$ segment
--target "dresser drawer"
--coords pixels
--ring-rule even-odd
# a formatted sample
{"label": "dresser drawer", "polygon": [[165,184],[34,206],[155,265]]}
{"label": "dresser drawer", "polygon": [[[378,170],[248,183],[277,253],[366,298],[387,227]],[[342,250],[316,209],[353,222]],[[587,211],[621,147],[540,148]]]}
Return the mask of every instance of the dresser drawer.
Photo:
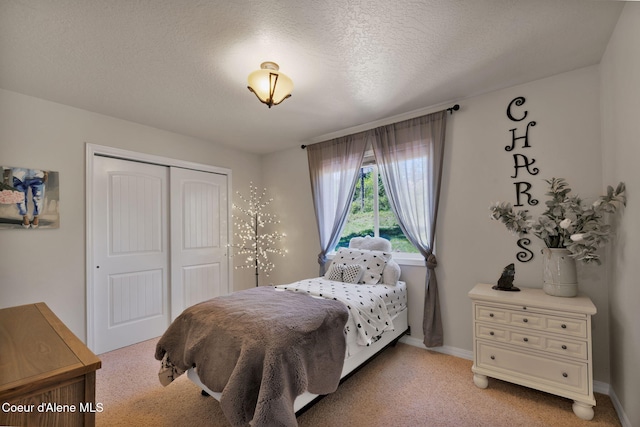
{"label": "dresser drawer", "polygon": [[478,341],[476,345],[476,362],[477,366],[510,376],[516,377],[512,379],[504,378],[518,383],[517,378],[523,378],[533,382],[544,384],[548,386],[560,388],[569,391],[587,395],[589,392],[588,363],[559,360],[547,357],[543,357],[514,348],[505,348]]}
{"label": "dresser drawer", "polygon": [[475,326],[476,338],[482,338],[502,342],[509,342],[509,331],[503,328],[496,327],[493,325],[485,325],[481,323],[476,323]]}
{"label": "dresser drawer", "polygon": [[572,319],[548,317],[546,327],[549,332],[559,333],[583,338],[587,338],[587,323],[585,318],[584,320],[578,319]]}
{"label": "dresser drawer", "polygon": [[506,308],[487,305],[477,304],[475,310],[475,320],[489,323],[515,326],[528,329],[532,329],[557,334],[582,338],[587,338],[587,320],[579,318],[568,318],[532,312],[526,312],[514,308],[513,310]]}
{"label": "dresser drawer", "polygon": [[586,341],[580,341],[557,338],[547,337],[545,344],[545,350],[556,354],[588,360],[588,346]]}
{"label": "dresser drawer", "polygon": [[588,356],[588,348],[587,341],[583,341],[545,335],[536,331],[524,331],[517,329],[510,329],[501,325],[487,325],[479,322],[475,324],[475,335],[476,339],[484,339],[489,341],[507,343],[524,348],[538,349],[560,355],[587,360]]}
{"label": "dresser drawer", "polygon": [[545,337],[538,334],[528,332],[518,332],[514,331],[510,333],[510,338],[509,342],[518,345],[522,347],[538,349],[544,349],[545,345]]}
{"label": "dresser drawer", "polygon": [[532,348],[544,350],[546,345],[544,336],[540,334],[532,333],[525,331],[510,329],[501,325],[485,325],[481,323],[476,323],[476,338],[481,339],[512,344],[520,346],[524,348]]}
{"label": "dresser drawer", "polygon": [[485,321],[495,323],[509,324],[510,320],[510,313],[508,310],[494,307],[491,306],[477,305],[475,311],[475,319],[481,321]]}

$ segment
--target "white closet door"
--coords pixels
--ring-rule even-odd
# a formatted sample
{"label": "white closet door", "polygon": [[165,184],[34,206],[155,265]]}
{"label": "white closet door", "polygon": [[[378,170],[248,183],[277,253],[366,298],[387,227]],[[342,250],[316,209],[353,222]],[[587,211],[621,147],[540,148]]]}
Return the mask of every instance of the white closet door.
{"label": "white closet door", "polygon": [[185,308],[202,301],[228,293],[228,212],[227,175],[173,167],[170,172],[171,188],[171,295],[171,319],[175,319]]}
{"label": "white closet door", "polygon": [[94,159],[93,180],[93,245],[94,321],[95,353],[100,353],[159,336],[165,331],[169,324],[168,271],[169,260],[168,235],[168,167],[97,156]]}

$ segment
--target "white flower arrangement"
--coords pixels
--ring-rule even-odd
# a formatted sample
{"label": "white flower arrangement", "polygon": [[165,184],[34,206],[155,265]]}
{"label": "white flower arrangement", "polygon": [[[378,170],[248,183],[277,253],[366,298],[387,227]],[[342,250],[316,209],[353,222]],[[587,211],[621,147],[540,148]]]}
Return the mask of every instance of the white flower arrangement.
{"label": "white flower arrangement", "polygon": [[548,248],[565,248],[569,250],[573,258],[588,263],[593,262],[600,264],[600,260],[596,252],[598,248],[608,242],[612,228],[605,223],[605,213],[615,213],[620,206],[626,206],[625,184],[621,182],[615,189],[608,185],[606,194],[601,196],[592,205],[585,205],[582,199],[577,196],[567,196],[571,189],[563,178],[553,178],[545,181],[549,184],[549,192],[545,193],[552,198],[546,202],[547,208],[537,220],[533,221],[527,210],[515,210],[510,203],[500,202],[493,204],[490,208],[492,219],[502,221],[509,231],[521,237],[531,231],[534,235],[542,240]]}

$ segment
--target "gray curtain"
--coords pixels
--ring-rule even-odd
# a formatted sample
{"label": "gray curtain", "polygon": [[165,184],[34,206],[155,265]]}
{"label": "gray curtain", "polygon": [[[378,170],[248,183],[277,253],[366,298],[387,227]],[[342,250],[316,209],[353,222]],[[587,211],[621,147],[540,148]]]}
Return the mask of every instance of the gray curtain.
{"label": "gray curtain", "polygon": [[307,146],[307,151],[313,200],[320,240],[321,250],[318,256],[318,262],[320,266],[320,276],[324,275],[325,271],[326,255],[336,246],[345,223],[364,155],[367,142],[365,132]]}
{"label": "gray curtain", "polygon": [[433,250],[441,182],[446,120],[446,110],[432,114],[373,129],[369,133],[375,156],[391,207],[405,236],[416,246],[425,259],[427,270],[425,282],[425,300],[423,324],[424,344],[428,347],[443,346],[443,333],[435,269],[437,262]]}

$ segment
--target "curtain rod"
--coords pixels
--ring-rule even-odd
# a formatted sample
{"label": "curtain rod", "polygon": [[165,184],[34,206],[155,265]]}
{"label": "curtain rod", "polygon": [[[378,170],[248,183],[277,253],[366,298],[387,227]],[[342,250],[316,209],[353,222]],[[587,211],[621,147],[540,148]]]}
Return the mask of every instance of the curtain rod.
{"label": "curtain rod", "polygon": [[[450,114],[453,114],[454,111],[456,111],[460,110],[460,105],[458,104],[453,105],[453,106],[446,109]],[[300,148],[302,149],[306,149],[307,145],[303,144]]]}
{"label": "curtain rod", "polygon": [[450,114],[453,114],[454,111],[458,111],[460,108],[459,104],[456,104],[451,107],[446,109]]}

